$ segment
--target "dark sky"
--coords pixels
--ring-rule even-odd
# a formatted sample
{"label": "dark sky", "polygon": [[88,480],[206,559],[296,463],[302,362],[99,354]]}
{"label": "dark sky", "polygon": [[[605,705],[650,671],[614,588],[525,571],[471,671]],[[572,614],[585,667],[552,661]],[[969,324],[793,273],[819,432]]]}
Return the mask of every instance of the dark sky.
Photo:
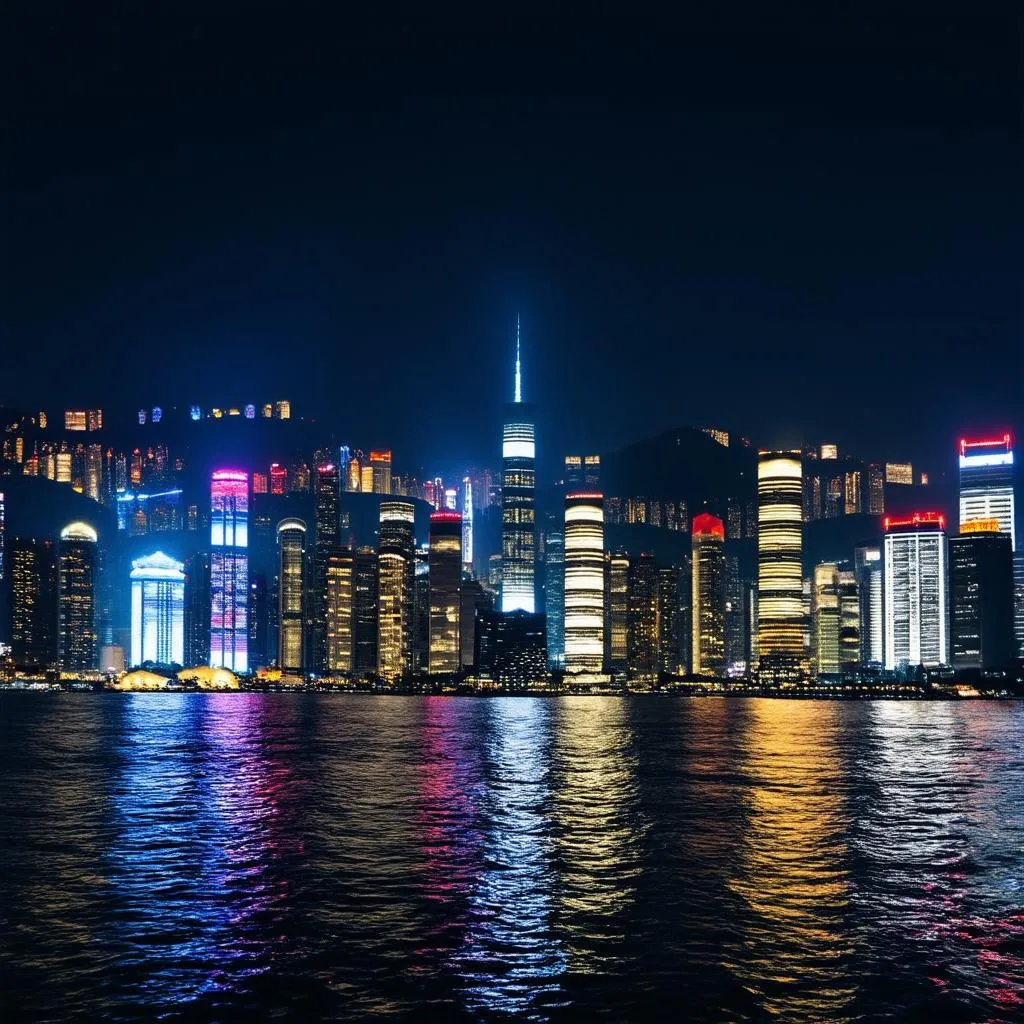
{"label": "dark sky", "polygon": [[282,395],[344,429],[357,444],[392,444],[397,461],[492,457],[497,404],[508,395],[515,313],[522,314],[529,395],[539,403],[548,449],[604,448],[680,424],[716,422],[766,441],[829,438],[870,455],[903,456],[965,427],[1022,425],[1022,22],[1011,5],[699,4],[670,18],[534,15],[519,5],[478,5],[458,16],[443,4],[444,22],[402,12],[348,18],[348,4],[203,3],[32,4],[6,7],[5,284],[0,402],[24,405],[234,403]]}

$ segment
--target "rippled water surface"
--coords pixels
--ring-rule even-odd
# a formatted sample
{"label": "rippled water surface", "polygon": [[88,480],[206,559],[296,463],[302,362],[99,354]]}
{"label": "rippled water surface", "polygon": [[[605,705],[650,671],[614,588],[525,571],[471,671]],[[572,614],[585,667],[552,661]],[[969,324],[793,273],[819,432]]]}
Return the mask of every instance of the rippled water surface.
{"label": "rippled water surface", "polygon": [[1011,704],[859,703],[656,698],[474,699],[299,695],[24,695],[0,700],[0,992],[6,1020],[238,1020],[269,1016],[310,1019],[757,1020],[1024,1020],[1024,706]]}

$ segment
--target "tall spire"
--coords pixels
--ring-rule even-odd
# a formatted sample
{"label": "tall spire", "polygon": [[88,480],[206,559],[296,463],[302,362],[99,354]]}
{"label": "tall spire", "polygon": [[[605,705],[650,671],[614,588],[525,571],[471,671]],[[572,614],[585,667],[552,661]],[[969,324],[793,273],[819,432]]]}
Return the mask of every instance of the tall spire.
{"label": "tall spire", "polygon": [[520,348],[520,321],[519,314],[517,314],[516,354],[515,373],[515,395],[514,399],[515,403],[522,403],[522,386],[521,371]]}

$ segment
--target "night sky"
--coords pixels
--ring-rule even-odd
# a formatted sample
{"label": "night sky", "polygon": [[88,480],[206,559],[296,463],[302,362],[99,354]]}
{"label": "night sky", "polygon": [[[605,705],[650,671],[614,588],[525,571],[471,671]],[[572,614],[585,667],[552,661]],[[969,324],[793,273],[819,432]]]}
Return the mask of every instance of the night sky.
{"label": "night sky", "polygon": [[675,19],[535,16],[516,5],[484,5],[443,22],[408,13],[348,20],[346,4],[207,3],[23,4],[5,14],[6,116],[3,348],[0,403],[25,406],[241,403],[283,396],[365,445],[392,445],[399,470],[416,460],[495,460],[499,404],[510,395],[515,313],[522,315],[528,396],[539,403],[546,450],[605,449],[681,424],[717,423],[765,442],[833,439],[865,456],[913,456],[971,426],[1022,429],[1022,26],[1009,5],[927,4],[900,15],[858,6],[702,4]]}

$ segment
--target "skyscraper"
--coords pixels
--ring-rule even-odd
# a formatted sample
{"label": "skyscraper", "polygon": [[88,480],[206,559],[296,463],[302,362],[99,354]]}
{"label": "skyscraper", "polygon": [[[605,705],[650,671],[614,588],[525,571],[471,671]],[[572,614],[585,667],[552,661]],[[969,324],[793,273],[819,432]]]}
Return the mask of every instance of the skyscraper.
{"label": "skyscraper", "polygon": [[133,561],[130,575],[131,587],[131,640],[130,663],[135,666],[149,661],[160,664],[184,664],[184,605],[185,577],[183,564],[158,551]]}
{"label": "skyscraper", "polygon": [[11,619],[11,655],[16,666],[37,670],[50,667],[57,660],[57,581],[56,560],[53,543],[48,540],[20,537],[13,537],[8,545]]}
{"label": "skyscraper", "polygon": [[969,520],[961,525],[961,535],[949,540],[951,618],[950,627],[952,662],[955,668],[984,670],[1006,667],[1015,656],[1013,629],[1014,594],[1011,537],[1001,531],[998,519]]}
{"label": "skyscraper", "polygon": [[378,575],[378,673],[384,680],[395,681],[411,670],[413,582],[415,553],[413,532],[415,508],[411,503],[399,501],[381,502],[379,516]]}
{"label": "skyscraper", "polygon": [[473,489],[471,477],[467,475],[463,478],[462,501],[462,557],[464,570],[468,573],[473,574]]}
{"label": "skyscraper", "polygon": [[607,636],[607,670],[613,674],[622,674],[627,672],[629,667],[628,648],[629,618],[629,581],[630,559],[625,553],[618,552],[610,556],[608,565]]}
{"label": "skyscraper", "polygon": [[58,558],[58,650],[61,669],[65,671],[95,670],[97,657],[96,612],[97,556],[97,534],[94,528],[83,522],[73,522],[61,530]]}
{"label": "skyscraper", "polygon": [[851,673],[856,671],[862,661],[861,639],[860,596],[855,573],[852,569],[847,568],[840,570],[838,583],[839,599],[839,665],[841,673]]}
{"label": "skyscraper", "polygon": [[659,646],[658,663],[660,671],[676,675],[682,670],[679,627],[680,622],[679,581],[679,574],[677,566],[659,566],[658,571],[658,642]]}
{"label": "skyscraper", "polygon": [[461,543],[463,522],[459,512],[437,511],[430,515],[429,580],[429,656],[428,669],[431,674],[454,674],[460,670],[460,634],[462,558]]}
{"label": "skyscraper", "polygon": [[932,667],[949,662],[947,606],[946,534],[944,517],[937,513],[916,513],[906,518],[884,518],[884,571],[885,667],[889,669],[919,666]]}
{"label": "skyscraper", "polygon": [[564,605],[564,535],[560,532],[548,532],[545,537],[545,608],[547,624],[548,667],[552,669],[563,669],[565,664]]}
{"label": "skyscraper", "polygon": [[535,496],[536,458],[534,417],[531,407],[523,402],[519,329],[517,319],[517,335],[514,400],[506,409],[502,447],[503,469],[502,500],[502,566],[501,611],[506,612],[521,610],[532,614],[535,610],[535,571],[536,549]]}
{"label": "skyscraper", "polygon": [[1000,531],[1010,536],[1013,551],[1017,551],[1016,538],[1014,479],[1014,456],[1009,433],[999,438],[984,440],[961,439],[959,453],[959,511],[961,527],[969,521],[994,519],[998,521]]}
{"label": "skyscraper", "polygon": [[208,664],[210,652],[211,600],[211,552],[203,550],[195,553],[185,561],[184,664],[190,667]]}
{"label": "skyscraper", "polygon": [[880,667],[884,664],[884,602],[883,565],[880,548],[876,545],[866,545],[855,548],[854,571],[858,590],[860,627],[861,665]]}
{"label": "skyscraper", "polygon": [[354,556],[353,633],[353,670],[356,675],[362,677],[376,672],[378,664],[378,554],[372,547],[363,546],[356,549]]}
{"label": "skyscraper", "polygon": [[692,672],[699,675],[723,676],[725,668],[725,588],[724,525],[720,519],[708,513],[703,513],[694,517],[692,525],[692,577],[691,590],[692,612],[692,636],[691,659]]}
{"label": "skyscraper", "polygon": [[314,559],[311,592],[311,621],[308,667],[314,672],[322,674],[326,669],[326,580],[327,560],[339,541],[339,504],[340,484],[338,467],[330,463],[317,466],[314,483],[316,511]]}
{"label": "skyscraper", "polygon": [[655,677],[659,670],[659,601],[658,568],[653,556],[645,552],[630,560],[629,570],[627,654],[629,675],[635,679],[650,679]]}
{"label": "skyscraper", "polygon": [[568,673],[601,673],[604,660],[604,613],[605,603],[603,497],[599,493],[578,492],[567,494],[565,502],[564,549],[564,621],[565,667]]}
{"label": "skyscraper", "polygon": [[305,649],[306,627],[305,609],[306,599],[306,524],[299,518],[286,518],[277,525],[278,567],[278,663],[283,672],[301,674],[306,668]]}
{"label": "skyscraper", "polygon": [[784,672],[796,668],[803,656],[802,563],[802,517],[801,456],[799,451],[760,451],[758,459],[758,653],[760,661],[779,659],[785,663]]}
{"label": "skyscraper", "polygon": [[353,551],[347,547],[339,547],[328,555],[326,583],[327,669],[328,673],[352,673],[354,661],[354,596],[355,576]]}
{"label": "skyscraper", "polygon": [[821,563],[815,567],[813,580],[812,601],[812,642],[814,673],[817,677],[838,675],[840,671],[840,622],[839,571],[836,563]]}
{"label": "skyscraper", "polygon": [[212,667],[223,667],[236,672],[248,672],[248,475],[245,471],[225,470],[213,471],[211,482],[211,582],[210,663]]}
{"label": "skyscraper", "polygon": [[390,494],[392,490],[392,451],[388,450],[373,451],[369,452],[369,465],[371,472],[372,492],[380,494]]}

